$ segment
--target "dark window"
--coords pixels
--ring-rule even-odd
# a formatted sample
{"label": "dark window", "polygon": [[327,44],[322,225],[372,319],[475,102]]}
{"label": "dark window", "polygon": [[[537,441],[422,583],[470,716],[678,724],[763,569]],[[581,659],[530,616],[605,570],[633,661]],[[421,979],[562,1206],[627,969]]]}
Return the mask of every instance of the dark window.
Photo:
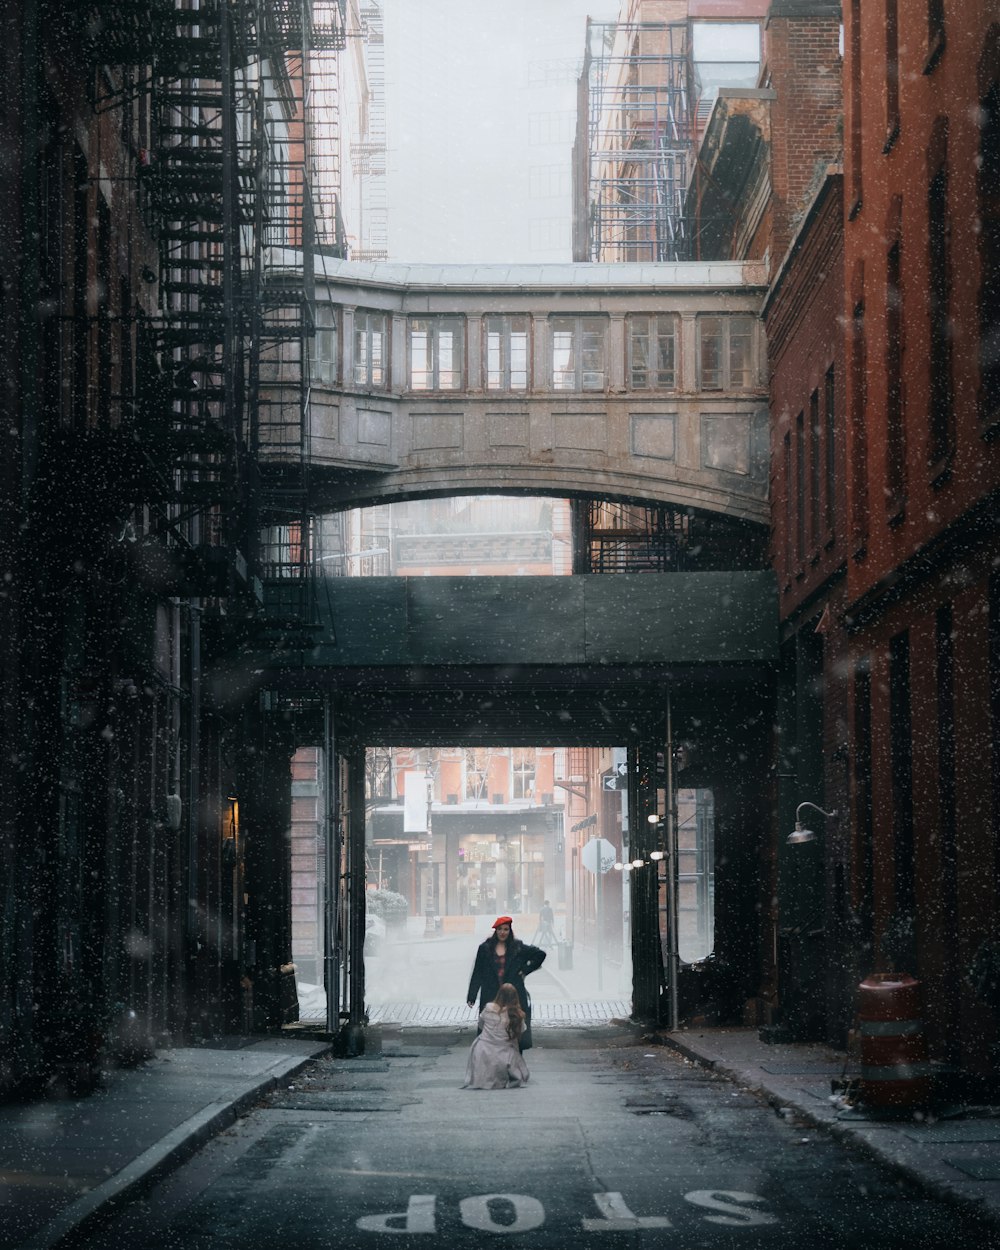
{"label": "dark window", "polygon": [[928,0],[927,7],[927,30],[928,50],[924,73],[930,73],[937,64],[944,49],[946,41],[944,0]]}
{"label": "dark window", "polygon": [[861,549],[866,546],[868,534],[867,432],[867,356],[865,311],[864,302],[855,305],[852,321],[851,356],[851,488],[851,514],[853,537],[856,547]]}
{"label": "dark window", "polygon": [[944,604],[936,613],[938,788],[937,826],[940,835],[942,924],[944,932],[954,932],[958,922],[958,896],[955,805],[956,801],[956,753],[954,687],[954,637],[952,604]]}
{"label": "dark window", "polygon": [[889,669],[890,747],[892,774],[892,823],[895,899],[895,912],[901,921],[912,918],[915,907],[915,880],[912,789],[912,719],[910,701],[910,643],[908,633],[904,631],[890,639]]}
{"label": "dark window", "polygon": [[112,362],[113,350],[111,328],[112,322],[111,299],[111,224],[110,211],[102,196],[97,195],[98,215],[96,273],[96,302],[97,408],[96,413],[98,424],[108,426],[111,416]]}
{"label": "dark window", "polygon": [[804,563],[806,523],[805,519],[806,507],[806,486],[804,413],[800,411],[796,420],[795,441],[795,545],[796,569],[800,571]]}
{"label": "dark window", "polygon": [[826,372],[824,383],[825,461],[825,488],[824,495],[826,533],[833,535],[835,527],[835,516],[836,498],[835,493],[837,469],[835,456],[836,450],[836,395],[834,366],[832,364]]}
{"label": "dark window", "polygon": [[810,482],[809,486],[810,546],[812,552],[816,552],[820,543],[821,493],[822,479],[822,444],[819,405],[819,391],[814,389],[810,396],[809,415],[809,468]]}
{"label": "dark window", "polygon": [[857,894],[863,944],[870,949],[873,938],[874,916],[874,874],[871,719],[871,676],[869,659],[865,656],[856,664],[854,676],[854,782],[855,821],[857,844]]}
{"label": "dark window", "polygon": [[998,729],[1000,725],[1000,570],[994,570],[989,579],[988,596],[988,665],[990,722],[992,727],[991,742],[992,759],[991,764],[992,790],[991,798],[992,834],[994,853],[994,888],[1000,887],[1000,733]]}
{"label": "dark window", "polygon": [[981,100],[980,125],[980,165],[977,176],[980,226],[979,242],[980,256],[979,321],[980,416],[991,425],[1000,420],[1000,81],[995,81]]}
{"label": "dark window", "polygon": [[885,356],[886,378],[886,499],[890,520],[897,520],[905,502],[905,457],[903,361],[904,347],[903,296],[901,282],[901,245],[898,239],[890,248],[887,255],[886,286],[886,347]]}
{"label": "dark window", "polygon": [[786,581],[790,578],[793,565],[793,493],[791,439],[791,432],[786,432],[783,439],[784,501],[784,558]]}
{"label": "dark window", "polygon": [[851,167],[850,172],[850,184],[851,202],[848,210],[852,218],[862,204],[862,155],[863,147],[861,73],[861,0],[851,0],[850,16],[849,69],[849,92],[851,121],[850,142]]}
{"label": "dark window", "polygon": [[[954,449],[954,398],[951,305],[952,284],[947,165],[943,162],[930,179],[928,190],[928,231],[929,277],[928,303],[930,336],[929,367],[930,371],[929,460],[932,470],[938,468]],[[948,132],[944,122],[944,136]]]}
{"label": "dark window", "polygon": [[888,152],[898,137],[900,129],[900,103],[899,96],[900,82],[898,0],[886,0],[885,25],[886,35],[885,83],[887,108],[885,145],[883,150]]}
{"label": "dark window", "polygon": [[88,424],[88,339],[87,326],[88,304],[88,246],[90,236],[88,202],[89,192],[87,159],[78,149],[74,156],[74,198],[73,211],[74,221],[73,258],[73,380],[72,413],[73,423],[81,429]]}

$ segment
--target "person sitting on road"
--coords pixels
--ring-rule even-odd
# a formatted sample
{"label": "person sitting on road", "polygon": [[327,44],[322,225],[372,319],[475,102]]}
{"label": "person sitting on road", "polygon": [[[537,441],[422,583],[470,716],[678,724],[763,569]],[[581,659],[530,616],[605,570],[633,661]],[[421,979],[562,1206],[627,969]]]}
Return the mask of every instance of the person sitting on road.
{"label": "person sitting on road", "polygon": [[519,1048],[519,1040],[524,1028],[525,1018],[515,986],[505,982],[500,986],[494,1001],[487,1003],[480,1014],[479,1031],[470,1048],[463,1088],[480,1089],[502,1089],[522,1087],[529,1079],[529,1071]]}

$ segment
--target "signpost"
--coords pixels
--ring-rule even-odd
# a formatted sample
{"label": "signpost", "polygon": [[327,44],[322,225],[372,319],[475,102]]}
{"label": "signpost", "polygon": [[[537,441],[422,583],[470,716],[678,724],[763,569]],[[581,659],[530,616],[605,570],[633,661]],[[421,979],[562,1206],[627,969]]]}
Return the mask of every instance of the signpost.
{"label": "signpost", "polygon": [[[611,870],[616,860],[616,850],[612,843],[605,839],[598,837],[589,840],[583,848],[581,854],[581,860],[585,868],[595,875],[596,901],[597,987],[599,991],[603,990],[603,907],[603,882],[604,874]],[[616,775],[604,780],[617,780]]]}

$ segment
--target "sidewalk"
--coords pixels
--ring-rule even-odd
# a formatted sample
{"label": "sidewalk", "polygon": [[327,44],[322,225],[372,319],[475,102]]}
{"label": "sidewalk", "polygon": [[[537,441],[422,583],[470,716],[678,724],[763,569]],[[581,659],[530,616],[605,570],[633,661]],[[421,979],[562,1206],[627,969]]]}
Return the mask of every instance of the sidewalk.
{"label": "sidewalk", "polygon": [[800,1117],[870,1155],[937,1197],[974,1209],[1000,1225],[1000,1107],[955,1106],[933,1117],[885,1120],[866,1118],[861,1110],[844,1107],[832,1097],[831,1080],[842,1076],[845,1055],[817,1044],[769,1044],[761,1042],[755,1029],[708,1028],[678,1031],[660,1036],[662,1041],[689,1059],[730,1078],[742,1087],[763,1094],[781,1115]]}
{"label": "sidewalk", "polygon": [[258,1040],[234,1039],[214,1047],[164,1049],[140,1067],[108,1073],[104,1086],[88,1097],[43,1100],[0,1106],[0,1242],[5,1250],[48,1250],[92,1220],[96,1214],[133,1196],[144,1184],[175,1167],[278,1084],[292,1078],[312,1058],[328,1051],[326,1045],[277,1037]]}

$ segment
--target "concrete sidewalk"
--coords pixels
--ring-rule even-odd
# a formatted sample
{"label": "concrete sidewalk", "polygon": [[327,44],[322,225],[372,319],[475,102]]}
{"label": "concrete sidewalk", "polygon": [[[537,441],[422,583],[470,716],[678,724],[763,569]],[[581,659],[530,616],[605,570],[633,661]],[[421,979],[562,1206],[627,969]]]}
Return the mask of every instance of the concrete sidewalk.
{"label": "concrete sidewalk", "polygon": [[898,1119],[874,1119],[861,1108],[850,1108],[832,1094],[831,1081],[845,1073],[845,1054],[814,1044],[767,1044],[760,1040],[756,1029],[709,1028],[677,1031],[657,1037],[690,1060],[726,1076],[744,1088],[763,1094],[783,1117],[798,1116],[873,1157],[937,1197],[974,1209],[1000,1225],[1000,1106],[956,1106]]}
{"label": "concrete sidewalk", "polygon": [[165,1049],[139,1067],[108,1072],[103,1086],[88,1097],[51,1099],[0,1106],[0,1247],[47,1250],[137,1193],[146,1184],[174,1168],[268,1092],[295,1076],[313,1057],[326,1053],[328,1045],[278,1037],[254,1040],[236,1039],[209,1047]]}

